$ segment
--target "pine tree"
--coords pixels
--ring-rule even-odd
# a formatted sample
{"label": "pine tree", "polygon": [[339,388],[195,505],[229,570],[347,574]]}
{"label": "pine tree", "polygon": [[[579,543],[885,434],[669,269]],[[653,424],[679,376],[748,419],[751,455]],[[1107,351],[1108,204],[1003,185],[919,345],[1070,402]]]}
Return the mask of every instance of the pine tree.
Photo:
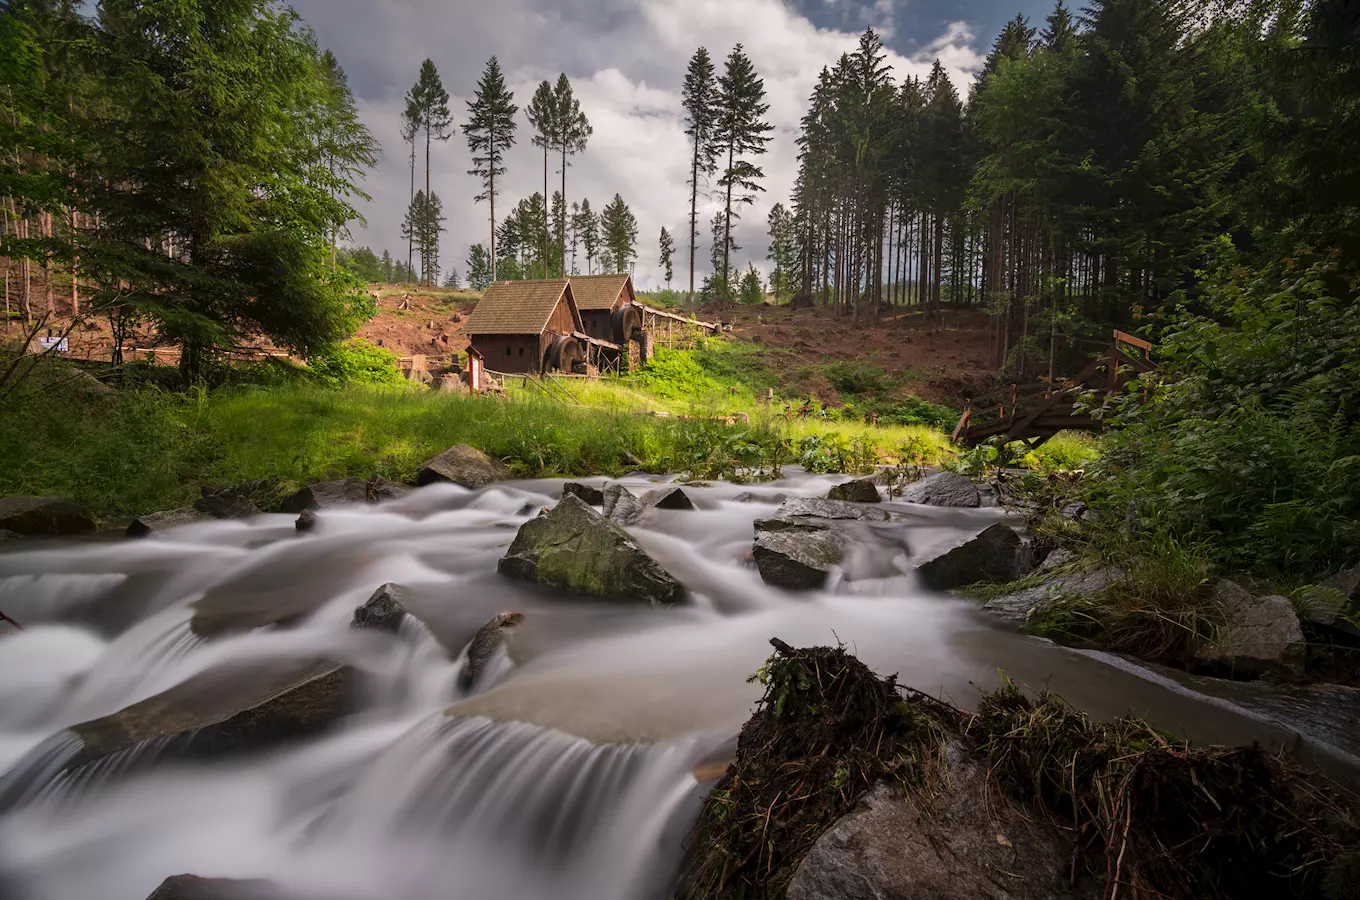
{"label": "pine tree", "polygon": [[628,272],[631,261],[636,257],[635,247],[638,234],[638,226],[635,218],[618,193],[602,212],[600,219],[600,225],[606,250],[605,261],[619,274]]}
{"label": "pine tree", "polygon": [[474,198],[475,202],[488,201],[490,206],[491,257],[496,258],[496,225],[495,214],[496,178],[506,172],[503,163],[504,155],[514,143],[515,115],[519,108],[513,104],[513,93],[506,88],[497,58],[492,56],[478,84],[474,99],[468,103],[469,120],[462,127],[467,139],[474,167],[469,173],[481,179],[482,191]]}
{"label": "pine tree", "polygon": [[729,282],[733,271],[723,269],[730,261],[732,254],[741,249],[727,228],[727,219],[722,210],[717,210],[711,221],[711,242],[710,261],[713,280],[705,294],[706,299],[728,299],[725,294],[721,293]]}
{"label": "pine tree", "polygon": [[748,269],[742,279],[740,287],[740,303],[748,305],[759,305],[763,299],[763,293],[760,275],[753,264],[748,264]]}
{"label": "pine tree", "polygon": [[489,255],[485,247],[480,244],[470,245],[465,263],[467,274],[468,288],[475,290],[485,290],[493,280],[493,273]]}
{"label": "pine tree", "polygon": [[[557,108],[552,86],[547,80],[543,80],[538,86],[526,110],[526,115],[535,132],[531,140],[533,146],[541,148],[543,152],[543,196],[547,196],[548,186],[548,153],[554,146],[554,138],[559,127],[557,121]],[[540,252],[543,259],[548,257],[547,247],[549,226],[546,216],[548,212],[545,206],[540,235]]]}
{"label": "pine tree", "polygon": [[[415,200],[415,178],[416,140],[421,127],[422,111],[414,86],[405,96],[405,108],[403,112],[401,134],[403,141],[409,145],[409,163],[410,181],[408,207]],[[406,270],[408,274],[413,271],[414,251],[414,233],[403,230],[403,236],[408,240],[408,255],[406,263]]]}
{"label": "pine tree", "polygon": [[701,179],[710,176],[716,171],[718,149],[715,139],[717,92],[718,88],[714,67],[705,48],[699,47],[689,62],[682,90],[682,104],[686,112],[685,131],[691,142],[690,174],[688,182],[691,192],[689,227],[690,262],[689,281],[689,306],[693,308],[695,293],[694,277],[697,240],[697,204]]}
{"label": "pine tree", "polygon": [[449,107],[449,96],[431,59],[427,58],[422,63],[417,82],[411,91],[419,110],[419,122],[425,133],[425,192],[427,197],[432,197],[430,155],[432,138],[443,141],[450,139],[453,120]]}
{"label": "pine tree", "polygon": [[444,287],[452,289],[460,289],[461,285],[458,273],[456,269],[451,267],[444,282]]}
{"label": "pine tree", "polygon": [[[575,96],[567,76],[563,72],[560,76],[553,90],[554,116],[554,129],[551,144],[560,152],[561,196],[565,205],[566,191],[566,174],[570,156],[583,152],[593,132],[593,128],[581,108],[579,101]],[[565,262],[565,227],[559,227],[559,256]]]}
{"label": "pine tree", "polygon": [[673,277],[673,268],[672,259],[675,248],[673,238],[664,226],[660,230],[659,245],[660,254],[659,263],[663,270],[668,291]]}
{"label": "pine tree", "polygon": [[584,225],[581,204],[574,201],[571,205],[571,213],[569,218],[570,274],[574,275],[578,274],[576,255]]}
{"label": "pine tree", "polygon": [[382,269],[382,281],[385,283],[393,283],[393,261],[390,252],[384,249],[381,263]]}
{"label": "pine tree", "polygon": [[791,287],[796,260],[796,224],[792,216],[781,203],[776,203],[772,208],[767,218],[768,231],[770,245],[767,257],[774,265],[770,277],[771,292],[777,301],[792,292]]}
{"label": "pine tree", "polygon": [[744,157],[764,154],[773,126],[762,119],[770,107],[764,101],[765,91],[763,83],[739,43],[727,57],[724,73],[718,80],[714,139],[725,162],[718,184],[725,192],[724,255],[722,293],[724,300],[730,295],[728,279],[729,261],[726,248],[730,240],[734,204],[754,204],[754,193],[765,189],[759,184],[765,173]]}
{"label": "pine tree", "polygon": [[552,198],[550,219],[552,224],[552,230],[549,243],[549,269],[554,277],[566,276],[567,270],[565,252],[567,240],[566,235],[568,224],[566,208],[562,195],[559,191],[554,191]]}
{"label": "pine tree", "polygon": [[1058,0],[1057,4],[1046,20],[1046,26],[1041,36],[1042,45],[1047,50],[1060,54],[1066,53],[1078,36],[1072,15],[1065,5],[1064,0]]}

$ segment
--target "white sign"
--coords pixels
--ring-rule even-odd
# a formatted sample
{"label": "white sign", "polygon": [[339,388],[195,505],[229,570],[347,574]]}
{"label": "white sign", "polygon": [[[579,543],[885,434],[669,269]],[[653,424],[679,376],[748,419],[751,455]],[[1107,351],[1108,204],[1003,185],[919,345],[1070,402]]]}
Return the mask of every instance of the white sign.
{"label": "white sign", "polygon": [[55,347],[57,352],[61,353],[69,351],[68,340],[66,337],[38,337],[37,341],[41,347],[45,350]]}

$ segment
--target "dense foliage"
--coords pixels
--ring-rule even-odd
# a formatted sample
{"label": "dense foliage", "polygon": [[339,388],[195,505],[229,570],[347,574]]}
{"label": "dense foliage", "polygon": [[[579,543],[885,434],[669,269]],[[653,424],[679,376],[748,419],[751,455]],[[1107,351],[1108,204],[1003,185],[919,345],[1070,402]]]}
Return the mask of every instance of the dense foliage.
{"label": "dense foliage", "polygon": [[[121,324],[146,320],[181,347],[181,371],[188,380],[201,377],[216,354],[259,334],[292,351],[307,354],[349,335],[366,310],[353,278],[332,274],[333,241],[357,215],[349,200],[361,195],[356,178],[374,160],[376,146],[358,119],[341,69],[289,11],[265,0],[147,2],[104,0],[85,12],[72,5],[23,0],[0,9],[0,50],[6,89],[0,102],[0,189],[18,220],[39,222],[37,235],[26,227],[7,238],[7,255],[78,266],[95,309]],[[243,84],[266,85],[268,90],[241,90]]]}

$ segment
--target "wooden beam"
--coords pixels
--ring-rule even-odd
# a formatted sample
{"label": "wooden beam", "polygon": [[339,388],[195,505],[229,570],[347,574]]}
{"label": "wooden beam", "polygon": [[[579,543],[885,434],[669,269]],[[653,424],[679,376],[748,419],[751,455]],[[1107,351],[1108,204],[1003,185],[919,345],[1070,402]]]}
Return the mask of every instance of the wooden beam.
{"label": "wooden beam", "polygon": [[1153,351],[1153,344],[1143,339],[1128,334],[1116,329],[1113,333],[1115,341],[1125,343],[1143,350],[1149,352]]}

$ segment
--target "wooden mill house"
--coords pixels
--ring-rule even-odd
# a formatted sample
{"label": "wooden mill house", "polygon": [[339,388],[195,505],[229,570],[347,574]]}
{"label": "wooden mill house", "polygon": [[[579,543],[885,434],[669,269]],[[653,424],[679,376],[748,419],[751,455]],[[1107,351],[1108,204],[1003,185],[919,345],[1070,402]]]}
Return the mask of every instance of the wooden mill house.
{"label": "wooden mill house", "polygon": [[568,278],[524,281],[504,281],[492,283],[461,329],[470,339],[471,348],[491,371],[510,373],[534,373],[557,370],[570,373],[584,358],[583,346],[577,335],[583,335],[583,324]]}
{"label": "wooden mill house", "polygon": [[608,274],[588,276],[570,276],[570,281],[574,298],[581,316],[585,334],[597,340],[622,345],[641,338],[637,333],[642,326],[642,317],[631,276],[624,274]]}

